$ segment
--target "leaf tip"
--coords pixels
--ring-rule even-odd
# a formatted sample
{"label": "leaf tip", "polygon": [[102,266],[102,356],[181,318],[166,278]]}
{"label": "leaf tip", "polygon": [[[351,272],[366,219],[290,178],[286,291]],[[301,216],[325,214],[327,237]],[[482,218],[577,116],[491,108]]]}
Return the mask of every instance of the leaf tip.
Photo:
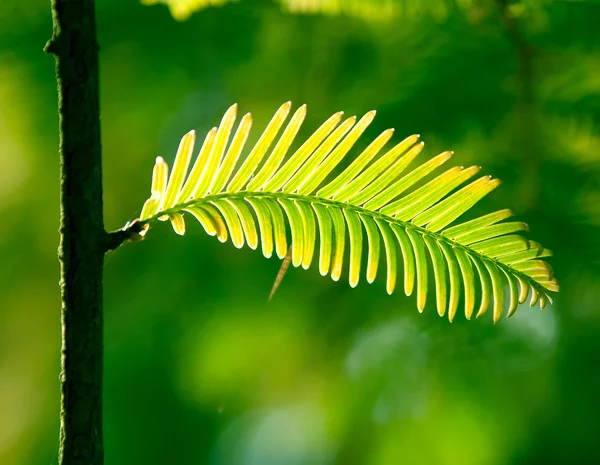
{"label": "leaf tip", "polygon": [[361,122],[365,124],[369,124],[372,122],[376,115],[376,110],[371,110],[365,114],[361,120]]}

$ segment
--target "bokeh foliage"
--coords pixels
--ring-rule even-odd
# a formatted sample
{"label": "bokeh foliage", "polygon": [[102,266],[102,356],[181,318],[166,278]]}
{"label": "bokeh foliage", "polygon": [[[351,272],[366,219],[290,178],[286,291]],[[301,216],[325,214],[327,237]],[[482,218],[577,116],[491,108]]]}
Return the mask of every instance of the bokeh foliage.
{"label": "bokeh foliage", "polygon": [[[537,240],[556,251],[552,262],[562,287],[554,306],[545,310],[524,308],[500,326],[458,318],[452,325],[436,316],[434,305],[418,316],[410,299],[385,295],[382,283],[356,288],[322,279],[316,271],[290,270],[272,303],[265,303],[280,261],[218,242],[191,226],[184,241],[160,226],[142,243],[129,245],[108,256],[105,275],[106,339],[105,409],[107,464],[197,463],[218,464],[393,463],[471,464],[594,463],[597,457],[596,437],[600,316],[600,115],[598,2],[547,1],[515,17],[531,54],[531,74],[523,73],[515,43],[494,4],[451,10],[443,19],[426,15],[373,22],[351,16],[282,14],[281,5],[265,0],[244,0],[199,12],[177,23],[162,6],[144,7],[136,0],[98,1],[106,224],[115,229],[140,212],[155,156],[162,155],[171,163],[181,133],[193,128],[205,133],[233,100],[254,112],[256,128],[263,127],[281,101],[309,104],[308,131],[337,109],[359,114],[377,108],[372,136],[391,126],[401,135],[421,133],[429,156],[453,148],[457,164],[477,164],[504,182],[473,215],[509,206],[527,220]],[[56,97],[53,60],[40,52],[52,29],[47,1],[0,3],[0,195],[3,292],[0,301],[0,464],[55,463],[58,430],[59,302],[57,280],[58,175]],[[524,75],[534,92],[525,92]]]}
{"label": "bokeh foliage", "polygon": [[[352,16],[368,20],[383,21],[387,22],[400,19],[412,19],[419,18],[424,16],[434,20],[444,20],[454,13],[469,13],[479,16],[493,12],[499,8],[505,8],[510,15],[516,17],[542,13],[542,7],[553,0],[402,0],[275,0],[279,2],[283,11],[294,14],[320,14],[333,16],[338,15]],[[227,3],[245,0],[141,0],[142,4],[151,5],[161,3],[167,5],[173,17],[179,20],[186,20],[194,13],[207,8],[221,6]]]}

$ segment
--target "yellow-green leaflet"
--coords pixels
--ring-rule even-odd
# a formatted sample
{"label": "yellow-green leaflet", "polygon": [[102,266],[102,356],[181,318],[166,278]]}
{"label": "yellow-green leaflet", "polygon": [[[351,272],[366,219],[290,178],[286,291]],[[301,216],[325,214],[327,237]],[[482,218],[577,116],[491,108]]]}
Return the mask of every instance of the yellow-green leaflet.
{"label": "yellow-green leaflet", "polygon": [[274,234],[274,239],[277,256],[281,259],[285,257],[288,249],[286,235],[284,218],[280,206],[272,199],[265,198],[264,201],[270,211]]}
{"label": "yellow-green leaflet", "polygon": [[479,275],[482,291],[481,302],[478,312],[477,310],[476,318],[478,318],[484,314],[488,309],[491,298],[492,288],[492,284],[491,279],[489,273],[486,268],[482,263],[480,259],[476,258],[469,254],[469,257],[475,265]]}
{"label": "yellow-green leaflet", "polygon": [[244,235],[239,217],[237,213],[227,201],[220,201],[218,202],[213,202],[213,204],[222,214],[230,234],[232,242],[236,248],[241,248],[244,244]]}
{"label": "yellow-green leaflet", "polygon": [[361,223],[356,213],[351,210],[344,210],[344,215],[345,215],[349,233],[350,253],[349,282],[351,287],[356,287],[359,281],[362,249],[362,228]]}
{"label": "yellow-green leaflet", "polygon": [[368,261],[366,277],[368,283],[372,283],[376,278],[380,252],[380,236],[377,230],[377,227],[372,218],[366,215],[358,214],[366,229],[369,250],[368,251]]}
{"label": "yellow-green leaflet", "polygon": [[312,153],[337,125],[341,119],[343,112],[339,112],[331,116],[326,122],[324,122],[321,126],[294,154],[282,168],[274,174],[272,178],[266,183],[263,190],[268,191],[277,191],[284,185],[295,172],[309,157]]}
{"label": "yellow-green leaflet", "polygon": [[262,252],[266,258],[270,258],[272,255],[274,246],[273,237],[273,226],[268,207],[261,198],[247,198],[246,200],[253,208],[257,216],[261,235]]}
{"label": "yellow-green leaflet", "polygon": [[380,230],[383,239],[387,260],[387,272],[386,289],[387,293],[391,295],[395,288],[397,268],[397,252],[395,240],[388,224],[384,221],[378,218],[375,219],[375,220]]}
{"label": "yellow-green leaflet", "polygon": [[496,267],[492,266],[490,262],[484,261],[485,266],[489,272],[492,284],[492,290],[494,298],[493,309],[493,322],[496,323],[500,320],[504,303],[504,293],[501,279],[500,272]]}
{"label": "yellow-green leaflet", "polygon": [[448,308],[448,318],[450,322],[452,322],[457,312],[460,295],[460,268],[457,257],[454,254],[450,246],[442,241],[437,243],[440,247],[446,260],[448,267],[450,287],[450,294]]}
{"label": "yellow-green leaflet", "polygon": [[411,295],[413,291],[416,273],[415,262],[415,258],[412,244],[406,232],[406,231],[394,224],[391,224],[391,228],[399,242],[404,264],[404,291],[407,296]]}
{"label": "yellow-green leaflet", "polygon": [[[420,143],[412,148],[388,169],[389,164],[394,161],[397,155],[397,151],[393,149],[385,156],[380,159],[380,164],[375,163],[354,181],[355,186],[346,192],[342,191],[336,195],[336,199],[342,201],[346,201],[357,205],[361,205],[379,193],[391,183],[414,159],[422,150],[424,144]],[[356,192],[347,199],[347,194],[351,194],[352,191]]]}
{"label": "yellow-green leaflet", "polygon": [[248,183],[248,190],[261,190],[265,182],[269,180],[279,167],[302,124],[306,115],[306,105],[302,105],[294,114],[270,156],[254,179]]}
{"label": "yellow-green leaflet", "polygon": [[247,206],[242,199],[227,199],[224,201],[228,202],[238,215],[242,229],[243,230],[247,245],[252,249],[256,249],[258,244],[258,238],[254,220]]}
{"label": "yellow-green leaflet", "polygon": [[291,231],[292,257],[292,265],[296,267],[300,266],[302,262],[304,253],[304,228],[301,215],[295,203],[291,200],[277,199],[283,208],[288,219]]}
{"label": "yellow-green leaflet", "polygon": [[171,208],[175,203],[185,178],[194,147],[195,139],[195,132],[190,130],[182,139],[179,146],[171,174],[161,207],[160,208],[167,210]]}
{"label": "yellow-green leaflet", "polygon": [[316,226],[313,212],[309,205],[304,202],[294,201],[300,213],[303,226],[303,241],[304,247],[302,261],[302,266],[304,269],[308,269],[312,261],[316,238]]}
{"label": "yellow-green leaflet", "polygon": [[427,263],[425,254],[425,250],[422,238],[417,232],[409,229],[407,233],[413,248],[415,254],[416,266],[417,288],[417,309],[421,312],[424,310],[426,302],[428,278],[427,271]]}
{"label": "yellow-green leaflet", "polygon": [[278,110],[268,125],[265,131],[242,165],[240,169],[233,178],[227,189],[229,191],[237,191],[246,183],[255,170],[258,164],[261,160],[274,139],[288,114],[291,107],[291,102],[285,102]]}
{"label": "yellow-green leaflet", "polygon": [[329,272],[331,260],[332,241],[332,222],[331,217],[325,206],[315,203],[313,207],[317,216],[320,235],[319,271],[322,276],[326,276]]}
{"label": "yellow-green leaflet", "polygon": [[388,202],[394,199],[403,192],[450,158],[453,152],[445,152],[420,166],[409,173],[398,181],[394,182],[387,188],[379,193],[365,204],[365,209],[372,209],[376,210],[382,207],[382,213],[389,214],[384,211],[393,209],[395,204],[388,205]]}
{"label": "yellow-green leaflet", "polygon": [[364,116],[352,129],[339,145],[332,151],[318,167],[313,167],[312,172],[302,181],[302,185],[298,190],[298,194],[308,194],[314,191],[322,182],[327,176],[339,163],[352,147],[368,126],[372,121],[375,116],[375,111],[371,111]]}
{"label": "yellow-green leaflet", "polygon": [[435,240],[427,236],[423,236],[426,245],[430,255],[432,262],[436,287],[436,303],[439,316],[444,316],[446,312],[447,289],[446,284],[446,265],[439,246]]}
{"label": "yellow-green leaflet", "polygon": [[297,191],[304,183],[308,181],[322,161],[328,156],[335,146],[353,126],[357,118],[353,116],[342,123],[339,127],[334,130],[331,134],[296,172],[286,184],[284,190],[292,192]]}
{"label": "yellow-green leaflet", "polygon": [[210,192],[217,193],[221,192],[228,180],[233,170],[247,139],[252,125],[252,117],[250,112],[243,117],[235,134],[232,142],[219,168],[216,179],[210,188]]}
{"label": "yellow-green leaflet", "polygon": [[203,227],[207,234],[213,236],[217,234],[217,228],[213,219],[202,207],[195,206],[197,207],[190,207],[185,209],[185,211],[192,214],[200,223]]}
{"label": "yellow-green leaflet", "polygon": [[175,232],[180,235],[184,235],[185,233],[185,223],[181,214],[179,213],[174,213],[168,217],[171,219],[172,226]]}
{"label": "yellow-green leaflet", "polygon": [[199,154],[181,191],[178,198],[178,203],[184,203],[193,196],[203,171],[205,165],[212,150],[217,131],[216,127],[210,130],[207,135],[200,150]]}
{"label": "yellow-green leaflet", "polygon": [[328,206],[328,210],[332,218],[334,237],[334,250],[332,258],[331,273],[332,280],[338,281],[341,275],[343,262],[345,243],[345,225],[343,215],[340,210]]}
{"label": "yellow-green leaflet", "polygon": [[159,209],[160,204],[167,187],[168,170],[168,166],[162,157],[157,157],[155,163],[153,170],[151,190],[151,197],[146,202],[143,207],[140,218],[141,220],[145,220],[155,215],[155,214]]}
{"label": "yellow-green leaflet", "polygon": [[231,132],[237,112],[237,104],[233,104],[226,112],[217,131],[213,145],[199,180],[194,190],[194,197],[200,197],[206,195],[213,182]]}
{"label": "yellow-green leaflet", "polygon": [[474,310],[475,302],[475,278],[472,264],[466,253],[461,248],[455,247],[453,250],[459,264],[464,285],[464,296],[465,316],[469,321],[471,318]]}

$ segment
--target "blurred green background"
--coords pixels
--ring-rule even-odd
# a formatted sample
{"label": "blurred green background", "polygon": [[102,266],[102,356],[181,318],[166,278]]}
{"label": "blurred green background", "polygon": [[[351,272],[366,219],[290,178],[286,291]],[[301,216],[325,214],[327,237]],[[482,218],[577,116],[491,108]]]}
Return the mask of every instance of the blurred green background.
{"label": "blurred green background", "polygon": [[[354,10],[342,15],[291,15],[271,1],[245,0],[197,12],[184,22],[176,22],[164,5],[143,6],[135,0],[97,0],[101,71],[101,101],[106,227],[115,230],[137,215],[149,192],[151,170],[157,154],[172,162],[180,136],[192,128],[206,133],[233,101],[255,115],[255,137],[281,102],[308,103],[307,132],[338,109],[349,115],[379,110],[365,142],[387,127],[396,127],[395,140],[420,132],[428,157],[448,148],[456,151],[455,164],[477,164],[504,181],[471,215],[509,207],[531,225],[531,236],[556,252],[552,262],[562,289],[549,309],[521,307],[516,316],[493,327],[490,314],[478,321],[439,319],[431,300],[423,315],[416,313],[414,297],[385,294],[383,272],[375,283],[354,288],[320,277],[317,270],[289,270],[273,302],[266,299],[281,262],[209,237],[191,220],[185,238],[177,237],[166,223],[152,229],[144,242],[126,245],[107,257],[105,272],[105,442],[107,464],[301,465],[306,464],[600,464],[598,444],[600,406],[600,1],[523,1],[501,11],[493,0],[443,2],[444,10],[419,8],[420,2],[396,0],[412,6],[388,18],[364,18]],[[55,464],[58,439],[59,372],[58,210],[57,101],[53,59],[41,51],[52,30],[48,0],[0,2],[0,258],[0,464]]]}

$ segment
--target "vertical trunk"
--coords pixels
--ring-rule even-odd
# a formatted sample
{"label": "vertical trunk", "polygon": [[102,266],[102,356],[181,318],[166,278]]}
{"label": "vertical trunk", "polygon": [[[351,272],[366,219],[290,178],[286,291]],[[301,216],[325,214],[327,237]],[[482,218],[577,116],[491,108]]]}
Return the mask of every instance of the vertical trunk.
{"label": "vertical trunk", "polygon": [[102,362],[103,340],[102,289],[103,258],[107,236],[103,226],[101,149],[100,134],[98,74],[98,46],[96,37],[94,0],[52,0],[53,35],[45,50],[55,55],[58,90],[60,133],[61,198],[59,259],[61,267],[62,323],[61,390],[61,411],[59,460],[61,465],[74,464],[98,465],[103,463],[102,406]]}

